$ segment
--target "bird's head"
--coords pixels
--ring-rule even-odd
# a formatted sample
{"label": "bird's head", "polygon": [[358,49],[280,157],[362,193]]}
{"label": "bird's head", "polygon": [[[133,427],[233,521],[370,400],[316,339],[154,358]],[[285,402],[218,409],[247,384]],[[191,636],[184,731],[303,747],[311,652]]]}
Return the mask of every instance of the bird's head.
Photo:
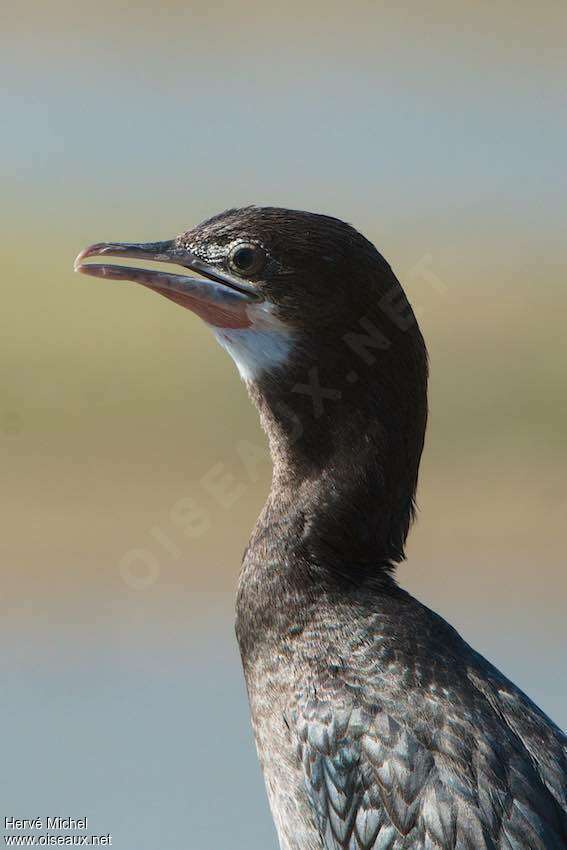
{"label": "bird's head", "polygon": [[[366,343],[353,337],[369,335],[366,347],[388,349],[396,330],[411,330],[416,321],[388,264],[369,241],[348,224],[328,216],[277,208],[248,207],[226,211],[171,240],[151,243],[97,243],[82,251],[75,263],[77,272],[101,278],[136,281],[196,313],[208,324],[233,357],[244,380],[257,382],[270,375],[285,382],[285,375],[311,361],[344,361]],[[174,264],[184,269],[182,274],[113,264],[85,263],[94,256],[141,259]]]}
{"label": "bird's head", "polygon": [[[394,462],[391,485],[398,487],[402,477],[405,503],[412,500],[425,427],[427,370],[425,348],[414,315],[393,272],[376,248],[350,225],[328,216],[277,208],[248,207],[226,211],[169,241],[150,243],[100,243],[90,246],[77,257],[75,270],[97,277],[138,282],[196,313],[209,325],[224,348],[231,354],[261,414],[276,461],[294,456],[294,468],[308,475],[335,462],[340,452],[358,451],[363,464],[367,454],[380,453],[380,474],[383,479]],[[178,265],[175,273],[110,264],[91,264],[86,260],[97,256],[142,259]]]}

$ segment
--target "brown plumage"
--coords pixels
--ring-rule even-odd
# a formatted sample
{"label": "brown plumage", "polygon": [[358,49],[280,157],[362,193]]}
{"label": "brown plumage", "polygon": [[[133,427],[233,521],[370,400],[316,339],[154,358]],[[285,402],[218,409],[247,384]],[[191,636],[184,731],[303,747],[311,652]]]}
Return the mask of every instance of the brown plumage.
{"label": "brown plumage", "polygon": [[412,311],[393,272],[378,251],[353,228],[333,218],[290,210],[251,207],[225,212],[172,241],[147,245],[108,243],[93,246],[81,255],[141,256],[173,262],[204,275],[206,279],[105,266],[79,265],[80,270],[94,275],[135,279],[200,313],[236,361],[268,435],[274,466],[272,487],[245,554],[237,598],[237,627],[257,746],[282,850],[558,850],[567,847],[566,740],[562,732],[515,686],[463,641],[452,627],[396,585],[392,568],[401,560],[411,519],[427,416],[427,360],[424,342]]}

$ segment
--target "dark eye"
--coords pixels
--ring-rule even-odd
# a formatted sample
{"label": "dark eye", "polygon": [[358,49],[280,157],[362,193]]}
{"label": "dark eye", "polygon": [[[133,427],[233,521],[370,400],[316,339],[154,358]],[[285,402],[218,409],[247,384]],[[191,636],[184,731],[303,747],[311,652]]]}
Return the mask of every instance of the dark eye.
{"label": "dark eye", "polygon": [[250,275],[259,272],[264,265],[266,257],[262,248],[254,243],[247,243],[243,242],[236,245],[229,251],[228,258],[228,264],[233,271],[240,275]]}

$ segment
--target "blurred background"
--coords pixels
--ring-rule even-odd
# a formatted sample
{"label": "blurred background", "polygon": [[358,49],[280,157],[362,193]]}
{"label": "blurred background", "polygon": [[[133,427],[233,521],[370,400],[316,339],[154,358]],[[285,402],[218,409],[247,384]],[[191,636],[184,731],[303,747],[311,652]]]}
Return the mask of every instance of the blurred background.
{"label": "blurred background", "polygon": [[[429,345],[431,416],[419,490],[420,513],[399,582],[448,619],[562,726],[567,726],[565,655],[566,395],[565,290],[566,5],[554,2],[352,2],[275,3],[30,1],[4,6],[1,36],[2,326],[0,445],[2,460],[2,744],[1,817],[89,816],[89,833],[111,833],[119,850],[277,847],[253,746],[232,625],[232,600],[242,551],[268,488],[270,470],[264,439],[232,362],[192,314],[134,285],[78,277],[71,272],[74,255],[93,240],[164,240],[229,206],[253,203],[305,208],[346,218],[377,243],[406,287]],[[210,481],[230,475],[230,505],[218,503]]]}

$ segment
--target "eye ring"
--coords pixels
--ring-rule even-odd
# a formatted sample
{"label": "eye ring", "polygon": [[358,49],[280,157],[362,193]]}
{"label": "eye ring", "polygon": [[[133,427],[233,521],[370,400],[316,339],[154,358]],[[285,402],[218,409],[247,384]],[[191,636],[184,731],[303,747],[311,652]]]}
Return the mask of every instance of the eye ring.
{"label": "eye ring", "polygon": [[234,245],[230,250],[227,256],[227,262],[229,267],[235,274],[245,277],[256,274],[262,269],[266,261],[266,255],[263,249],[257,243],[243,241]]}

